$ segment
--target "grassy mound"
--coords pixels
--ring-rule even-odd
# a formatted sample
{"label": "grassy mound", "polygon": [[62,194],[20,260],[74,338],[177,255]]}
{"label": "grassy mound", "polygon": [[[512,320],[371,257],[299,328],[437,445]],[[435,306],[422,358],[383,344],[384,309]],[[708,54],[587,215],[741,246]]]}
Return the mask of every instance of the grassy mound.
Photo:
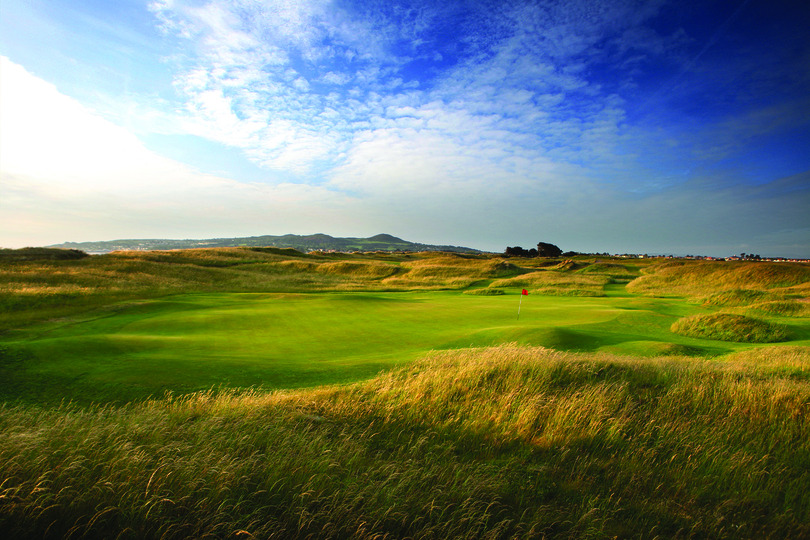
{"label": "grassy mound", "polygon": [[[678,359],[633,359],[600,355],[579,355],[510,346],[436,354],[409,367],[357,385],[287,393],[205,393],[120,407],[0,408],[0,527],[9,537],[188,538],[214,537],[301,538],[535,538],[630,537],[797,538],[810,536],[810,444],[809,385],[752,369],[755,359],[739,357],[728,363]],[[810,364],[807,348],[792,353],[803,366]]]}
{"label": "grassy mound", "polygon": [[776,296],[760,290],[748,289],[730,289],[712,294],[703,301],[703,305],[710,306],[722,306],[727,307],[744,306],[759,302],[776,298]]}
{"label": "grassy mound", "polygon": [[753,343],[766,343],[784,341],[788,339],[788,332],[785,327],[750,317],[725,313],[717,313],[705,315],[696,315],[680,319],[671,326],[671,332],[689,337],[727,341]]}
{"label": "grassy mound", "polygon": [[411,278],[458,278],[462,277],[473,278],[491,278],[509,276],[513,276],[522,272],[521,268],[511,263],[500,260],[452,256],[445,254],[439,255],[427,256],[421,259],[403,262],[401,266],[407,272],[406,277]]}
{"label": "grassy mound", "polygon": [[532,293],[559,296],[605,296],[604,287],[612,280],[608,277],[600,275],[585,275],[567,272],[562,272],[551,270],[540,270],[514,277],[496,280],[492,282],[491,287],[510,287],[529,288]]}
{"label": "grassy mound", "polygon": [[701,348],[675,343],[650,341],[646,340],[640,341],[629,341],[609,346],[601,347],[600,351],[616,354],[650,357],[661,356],[698,356],[705,353]]}
{"label": "grassy mound", "polygon": [[505,293],[504,289],[484,288],[479,289],[473,289],[465,291],[464,290],[464,294],[474,295],[481,296],[497,296],[504,295]]}
{"label": "grassy mound", "polygon": [[392,290],[397,289],[417,290],[422,289],[459,289],[468,287],[479,280],[507,276],[513,276],[525,270],[505,261],[478,256],[473,256],[454,254],[431,253],[421,254],[415,258],[410,258],[400,263],[399,272],[382,280],[381,285],[388,287]]}
{"label": "grassy mound", "polygon": [[10,249],[0,248],[0,263],[27,261],[54,261],[77,260],[89,257],[87,253],[76,249],[42,248],[27,247],[18,249]]}
{"label": "grassy mound", "polygon": [[619,284],[624,284],[636,279],[639,275],[639,270],[622,264],[597,262],[584,267],[576,272],[580,274],[602,276],[608,278],[610,283]]}
{"label": "grassy mound", "polygon": [[560,271],[562,272],[578,270],[582,268],[587,265],[587,263],[575,261],[570,259],[566,259],[553,266],[548,268],[551,270]]}
{"label": "grassy mound", "polygon": [[614,263],[594,263],[578,270],[579,273],[588,274],[597,274],[610,276],[619,279],[631,279],[638,276],[638,271],[625,265]]}
{"label": "grassy mound", "polygon": [[741,263],[673,260],[661,263],[642,269],[642,275],[628,285],[629,292],[654,296],[682,296],[696,298],[705,298],[710,297],[719,291],[736,290],[778,291],[782,293],[794,292],[807,293],[810,288],[810,265],[799,263],[773,263],[769,262]]}
{"label": "grassy mound", "polygon": [[249,247],[248,250],[261,253],[266,253],[285,256],[286,257],[308,257],[308,255],[293,248],[262,247]]}
{"label": "grassy mound", "polygon": [[750,309],[774,315],[790,317],[810,317],[810,302],[794,300],[784,300],[780,301],[774,301],[757,303],[750,306]]}
{"label": "grassy mound", "polygon": [[317,271],[318,267],[317,262],[296,260],[283,260],[276,262],[269,262],[262,264],[262,270],[268,271],[273,273],[277,272],[284,275],[293,274],[298,274]]}
{"label": "grassy mound", "polygon": [[384,263],[366,262],[342,261],[330,262],[320,264],[317,269],[321,273],[363,277],[366,278],[385,278],[397,273],[398,269],[396,266]]}

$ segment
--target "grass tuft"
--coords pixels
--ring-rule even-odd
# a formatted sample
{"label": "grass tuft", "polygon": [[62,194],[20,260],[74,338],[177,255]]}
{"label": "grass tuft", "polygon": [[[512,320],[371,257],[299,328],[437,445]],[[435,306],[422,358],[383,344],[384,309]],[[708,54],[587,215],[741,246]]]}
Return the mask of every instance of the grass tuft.
{"label": "grass tuft", "polygon": [[379,279],[388,277],[398,272],[398,267],[389,264],[381,263],[360,262],[348,261],[338,261],[336,262],[329,262],[320,264],[317,268],[318,271],[327,274],[332,274],[363,277],[364,278]]}
{"label": "grass tuft", "polygon": [[725,297],[725,291],[765,291],[778,294],[800,293],[806,295],[810,284],[810,265],[798,263],[755,262],[749,263],[740,263],[674,260],[660,263],[642,269],[642,275],[629,283],[627,288],[629,292],[654,296],[681,296],[695,298],[709,298],[715,297],[720,301],[740,302],[748,294],[757,293],[732,293]]}
{"label": "grass tuft", "polygon": [[746,306],[757,302],[761,302],[778,298],[777,296],[762,290],[746,289],[731,289],[715,293],[708,297],[703,301],[703,305],[708,306],[718,306],[727,307]]}
{"label": "grass tuft", "polygon": [[551,270],[541,270],[524,274],[516,277],[494,280],[489,286],[495,288],[529,288],[536,294],[560,296],[589,296],[596,297],[605,295],[604,289],[607,284],[611,282],[611,278],[600,275],[589,275]]}
{"label": "grass tuft", "polygon": [[0,248],[0,263],[16,262],[72,260],[77,260],[89,257],[88,253],[75,249],[70,249],[35,247],[28,247],[17,249],[10,249]]}
{"label": "grass tuft", "polygon": [[750,343],[767,343],[784,341],[789,338],[789,333],[784,326],[745,316],[725,313],[716,313],[714,314],[700,314],[680,319],[671,325],[671,331],[677,334],[697,338]]}
{"label": "grass tuft", "polygon": [[288,257],[308,257],[310,256],[293,248],[262,247],[249,247],[248,250],[255,252],[262,253],[266,253]]}
{"label": "grass tuft", "polygon": [[794,300],[785,300],[781,301],[774,301],[757,303],[749,306],[751,310],[768,314],[789,317],[810,317],[810,302]]}
{"label": "grass tuft", "polygon": [[482,296],[498,296],[506,294],[503,289],[489,288],[480,288],[478,289],[473,289],[465,291],[464,290],[464,294]]}

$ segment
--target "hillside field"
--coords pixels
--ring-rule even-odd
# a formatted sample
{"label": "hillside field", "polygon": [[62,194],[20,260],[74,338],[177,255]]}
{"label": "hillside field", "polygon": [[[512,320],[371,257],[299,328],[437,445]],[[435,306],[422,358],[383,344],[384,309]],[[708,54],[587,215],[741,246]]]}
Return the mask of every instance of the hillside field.
{"label": "hillside field", "polygon": [[308,254],[277,248],[226,248],[152,252],[120,252],[90,257],[57,250],[0,250],[0,423],[0,527],[19,537],[237,538],[543,538],[798,537],[810,535],[810,429],[810,267],[804,264],[595,258],[527,259],[453,253]]}

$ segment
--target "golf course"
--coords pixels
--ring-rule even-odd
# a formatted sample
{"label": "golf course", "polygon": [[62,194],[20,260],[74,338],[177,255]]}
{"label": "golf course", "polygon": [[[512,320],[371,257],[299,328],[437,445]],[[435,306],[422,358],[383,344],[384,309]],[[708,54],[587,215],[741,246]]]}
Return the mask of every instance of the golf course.
{"label": "golf course", "polygon": [[18,538],[686,538],[807,537],[810,529],[810,264],[599,257],[529,258],[457,253],[303,253],[290,249],[243,247],[141,252],[125,251],[93,256],[70,250],[0,250],[0,527]]}

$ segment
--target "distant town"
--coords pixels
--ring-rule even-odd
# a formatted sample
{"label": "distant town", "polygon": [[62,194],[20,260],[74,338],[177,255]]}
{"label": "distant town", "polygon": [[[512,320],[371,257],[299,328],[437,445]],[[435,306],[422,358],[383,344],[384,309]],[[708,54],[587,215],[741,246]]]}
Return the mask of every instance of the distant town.
{"label": "distant town", "polygon": [[721,261],[748,261],[779,262],[810,262],[810,258],[764,257],[743,253],[739,255],[724,257],[719,257],[696,255],[674,256],[676,255],[658,255],[636,254],[617,254],[612,256],[620,258],[633,258],[637,259],[650,258],[685,259],[696,260]]}
{"label": "distant town", "polygon": [[806,259],[778,257],[762,257],[758,254],[750,254],[743,252],[738,255],[723,257],[696,255],[688,255],[682,256],[666,255],[633,254],[587,253],[572,251],[564,251],[556,245],[545,242],[539,242],[536,248],[525,249],[519,246],[507,246],[504,252],[504,256],[529,258],[538,257],[563,257],[586,256],[596,256],[634,259],[655,258],[705,260],[716,261],[758,261],[781,262],[810,262],[810,259]]}

